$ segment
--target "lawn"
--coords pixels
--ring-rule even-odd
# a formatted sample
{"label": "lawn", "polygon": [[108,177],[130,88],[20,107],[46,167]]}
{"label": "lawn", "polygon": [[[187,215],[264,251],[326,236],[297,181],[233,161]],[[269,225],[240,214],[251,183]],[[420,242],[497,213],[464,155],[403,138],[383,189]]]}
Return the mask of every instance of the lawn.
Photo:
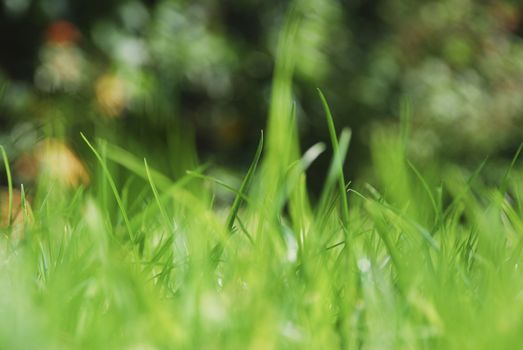
{"label": "lawn", "polygon": [[[292,33],[295,28],[291,19],[281,35],[267,126],[240,183],[233,185],[209,172],[209,164],[197,165],[175,180],[161,173],[144,158],[92,134],[79,134],[76,141],[90,157],[85,160],[91,183],[69,186],[44,173],[34,188],[11,188],[3,198],[7,213],[0,232],[0,348],[5,349],[355,349],[469,349],[518,348],[523,342],[523,276],[518,266],[522,260],[523,230],[522,175],[516,153],[513,162],[488,181],[482,176],[487,160],[472,171],[447,163],[421,168],[409,160],[407,149],[409,114],[405,108],[401,131],[377,130],[372,133],[372,176],[349,183],[342,170],[352,136],[349,129],[336,130],[326,96],[319,92],[331,138],[301,151],[292,99],[293,54]],[[332,154],[321,194],[312,198],[305,183],[308,168],[317,158]],[[175,162],[181,153],[194,153],[193,149],[177,149],[180,154],[164,154],[165,162]],[[3,152],[4,168],[10,179],[9,159]]]}

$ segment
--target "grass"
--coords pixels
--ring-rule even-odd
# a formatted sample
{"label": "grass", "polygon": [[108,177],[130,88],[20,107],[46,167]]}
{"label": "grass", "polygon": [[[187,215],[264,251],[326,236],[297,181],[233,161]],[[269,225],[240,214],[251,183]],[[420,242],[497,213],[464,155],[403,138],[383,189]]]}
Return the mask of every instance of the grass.
{"label": "grass", "polygon": [[[338,138],[326,98],[322,95],[334,155],[319,201],[310,202],[305,182],[307,168],[327,147],[320,143],[302,153],[299,149],[291,93],[293,62],[291,38],[297,27],[294,17],[283,31],[266,136],[262,138],[249,170],[238,188],[206,174],[206,165],[188,169],[186,175],[172,180],[140,157],[102,140],[82,135],[85,149],[93,152],[90,166],[93,182],[89,187],[67,188],[45,177],[32,190],[31,211],[23,195],[23,222],[10,222],[0,230],[0,349],[8,349],[332,349],[469,349],[516,348],[523,343],[523,275],[520,270],[523,245],[523,208],[520,171],[516,156],[499,181],[484,182],[479,171],[471,173],[450,164],[437,167],[437,171],[419,169],[406,155],[406,134],[377,129],[372,138],[373,185],[362,181],[350,187],[341,167],[349,146],[350,132],[345,129]],[[215,201],[218,188],[232,192],[233,199],[225,211]],[[11,214],[12,190],[10,185],[9,210]],[[7,158],[1,148],[10,178]]]}

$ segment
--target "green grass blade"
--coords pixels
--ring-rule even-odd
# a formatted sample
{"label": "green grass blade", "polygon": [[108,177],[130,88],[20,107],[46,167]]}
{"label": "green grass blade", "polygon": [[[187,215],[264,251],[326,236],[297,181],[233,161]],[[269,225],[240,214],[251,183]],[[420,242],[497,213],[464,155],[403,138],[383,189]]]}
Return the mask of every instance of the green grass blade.
{"label": "green grass blade", "polygon": [[[334,153],[336,155],[339,151],[339,146],[338,139],[336,133],[334,122],[330,108],[324,95],[320,89],[317,89],[319,95],[324,109],[325,115],[327,121],[329,133]],[[343,171],[343,167],[340,163],[338,166],[338,178],[339,192],[340,198],[342,202],[342,216],[343,222],[346,228],[348,228],[349,220],[349,209],[347,195],[345,188],[345,179]]]}
{"label": "green grass blade", "polygon": [[248,187],[256,170],[258,164],[262,153],[264,142],[264,137],[262,131],[258,146],[253,160],[244,178],[236,196],[231,207],[230,212],[227,218],[226,223],[226,227],[229,232],[232,232],[235,219],[242,203],[244,199],[243,198]]}
{"label": "green grass blade", "polygon": [[186,171],[187,174],[196,178],[209,181],[221,186],[231,192],[236,194],[236,195],[241,197],[245,202],[249,203],[250,199],[243,193],[231,186],[221,180],[214,177],[202,174],[196,171],[193,171],[190,170]]}
{"label": "green grass blade", "polygon": [[[133,154],[121,148],[111,144],[107,142],[106,147],[106,152],[107,158],[116,163],[131,171],[145,180],[149,181],[149,176],[144,172],[143,163]],[[172,185],[173,181],[168,177],[161,173],[153,169],[149,169],[151,179],[154,180],[155,185],[161,190],[165,189]]]}
{"label": "green grass blade", "polygon": [[160,213],[166,225],[167,230],[170,231],[172,227],[171,222],[166,212],[164,207],[161,202],[160,197],[157,190],[150,171],[148,164],[146,159],[144,157],[144,163],[145,169],[147,176],[148,181],[154,196],[155,200],[160,211]]}
{"label": "green grass blade", "polygon": [[32,216],[29,205],[28,206],[27,201],[25,189],[23,184],[21,184],[21,208],[24,226],[25,227],[27,227],[28,223],[32,221]]}
{"label": "green grass blade", "polygon": [[505,173],[500,187],[500,190],[503,194],[507,189],[508,185],[508,181],[510,177],[510,174],[516,163],[523,149],[523,143],[521,143],[518,148],[514,156],[513,157],[509,167],[508,168]]}
{"label": "green grass blade", "polygon": [[411,162],[407,160],[407,163],[409,166],[421,183],[423,188],[427,194],[429,198],[431,204],[433,208],[436,223],[439,219],[440,214],[438,205],[434,196],[427,182],[418,170]]}
{"label": "green grass blade", "polygon": [[[234,225],[238,212],[243,201],[243,197],[249,186],[258,164],[262,153],[264,141],[263,131],[253,160],[244,178],[232,205],[226,221],[225,227],[228,233],[231,234],[235,233]],[[217,266],[223,253],[224,247],[223,242],[218,242],[212,249],[210,253],[210,261],[213,268]],[[246,235],[251,239],[253,238],[249,235]]]}
{"label": "green grass blade", "polygon": [[97,159],[107,180],[108,181],[114,196],[123,218],[130,238],[133,243],[135,242],[135,236],[131,227],[129,219],[121,198],[114,181],[107,167],[107,166],[98,152],[92,145],[88,140],[83,133],[80,133],[81,137],[88,146],[93,153]]}
{"label": "green grass blade", "polygon": [[443,213],[442,217],[447,217],[454,209],[470,190],[473,181],[477,178],[484,168],[488,161],[488,156],[482,162],[476,169],[469,177],[466,182],[466,186],[454,197],[452,201],[447,207]]}
{"label": "green grass blade", "polygon": [[10,167],[7,155],[3,146],[0,145],[0,151],[2,155],[3,160],[8,184],[8,226],[11,226],[12,222],[13,199],[13,189],[12,176]]}

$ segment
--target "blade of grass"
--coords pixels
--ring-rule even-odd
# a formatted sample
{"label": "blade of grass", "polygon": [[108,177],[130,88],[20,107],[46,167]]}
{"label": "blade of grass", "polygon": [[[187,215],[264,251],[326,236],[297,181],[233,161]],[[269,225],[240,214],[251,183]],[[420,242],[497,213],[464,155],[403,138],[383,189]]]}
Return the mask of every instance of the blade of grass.
{"label": "blade of grass", "polygon": [[472,182],[476,179],[483,169],[487,163],[488,159],[488,157],[487,156],[477,168],[471,176],[467,179],[465,188],[463,188],[461,192],[456,196],[454,197],[452,201],[447,207],[443,213],[441,217],[446,218],[458,204],[461,200],[470,190]]}
{"label": "blade of grass", "polygon": [[162,204],[157,190],[154,182],[152,178],[150,170],[148,166],[147,160],[144,157],[144,164],[147,177],[148,181],[153,193],[155,200],[160,211],[160,213],[162,217],[165,222],[167,230],[171,231],[171,223],[165,209]]}
{"label": "blade of grass", "polygon": [[[243,201],[243,196],[247,189],[250,183],[255,172],[261,156],[263,148],[264,142],[263,131],[253,160],[244,178],[236,196],[231,207],[229,214],[226,220],[226,229],[229,234],[234,234],[234,223],[237,217],[238,212]],[[224,249],[223,243],[220,241],[213,247],[210,253],[210,259],[212,267],[216,267],[220,260]]]}
{"label": "blade of grass", "polygon": [[514,167],[516,162],[520,155],[523,149],[523,143],[521,143],[518,148],[514,156],[513,157],[509,167],[508,168],[505,173],[501,184],[500,187],[500,192],[502,193],[506,192],[508,186],[508,182],[510,175],[511,172]]}
{"label": "blade of grass", "polygon": [[[126,168],[147,181],[149,177],[143,170],[143,166],[137,157],[131,153],[121,148],[111,144],[107,142],[106,146],[107,158],[116,163]],[[159,172],[153,169],[149,169],[151,178],[160,190],[165,189],[172,185],[173,181],[166,176]]]}
{"label": "blade of grass", "polygon": [[[196,177],[190,173],[200,174],[208,168],[210,164],[203,164],[175,181],[171,181],[168,177],[153,169],[150,169],[150,175],[158,189],[162,192],[159,197],[161,202],[167,198],[172,197],[174,193],[181,189],[192,181]],[[147,181],[147,175],[140,160],[134,155],[126,151],[115,146],[109,145],[107,152],[107,157],[139,177]],[[131,220],[131,227],[135,227],[136,223],[140,222],[143,218],[148,216],[154,212],[154,207],[150,206],[136,215],[135,214]]]}
{"label": "blade of grass", "polygon": [[249,203],[249,198],[238,190],[222,181],[214,177],[202,174],[198,172],[189,170],[185,172],[187,173],[187,174],[196,178],[213,182],[234,193],[237,195],[241,196],[243,200]]}
{"label": "blade of grass", "polygon": [[246,227],[238,215],[237,217],[237,221],[239,224],[241,230],[246,236],[252,245],[253,243],[254,245],[254,241],[251,234],[248,231]]}
{"label": "blade of grass", "polygon": [[[324,95],[320,89],[317,89],[319,95],[322,103],[327,121],[330,136],[334,153],[337,154],[339,151],[339,145],[336,133],[334,122],[330,108]],[[347,194],[345,190],[345,180],[343,172],[343,168],[342,164],[338,164],[338,181],[340,197],[342,202],[342,216],[344,224],[348,229],[349,219],[349,209],[348,205]],[[349,235],[345,232],[347,237]]]}
{"label": "blade of grass", "polygon": [[424,178],[415,166],[408,160],[407,161],[408,165],[422,184],[422,186],[429,197],[429,199],[433,208],[435,217],[435,222],[438,222],[440,213],[438,209],[438,206],[435,198],[428,184]]}
{"label": "blade of grass", "polygon": [[25,185],[21,184],[21,207],[24,225],[24,227],[27,227],[28,223],[29,223],[34,220],[32,213],[28,204],[27,205],[27,200],[24,186]]}
{"label": "blade of grass", "polygon": [[81,137],[88,146],[93,153],[97,159],[107,180],[108,181],[114,196],[123,218],[130,238],[134,244],[136,236],[133,233],[128,216],[123,204],[122,200],[118,191],[115,183],[104,161],[96,149],[92,145],[88,140],[83,133],[80,133]]}
{"label": "blade of grass", "polygon": [[[323,190],[318,204],[317,215],[321,218],[325,218],[325,212],[329,210],[330,205],[333,204],[329,198],[332,188],[339,179],[339,172],[340,166],[343,166],[343,161],[345,158],[350,144],[351,134],[349,129],[344,129],[340,135],[338,151],[334,153],[329,169]],[[336,191],[336,198],[343,194],[347,193],[346,186],[344,183],[343,191]]]}
{"label": "blade of grass", "polygon": [[237,214],[242,203],[244,199],[243,198],[248,187],[256,170],[258,164],[262,153],[264,142],[264,137],[262,131],[258,146],[253,160],[244,178],[236,196],[231,207],[230,212],[226,221],[226,227],[229,232],[232,232],[233,227]]}
{"label": "blade of grass", "polygon": [[8,184],[8,226],[11,226],[12,222],[13,199],[13,189],[12,176],[8,159],[7,155],[3,146],[0,145],[0,151],[2,155],[3,160]]}

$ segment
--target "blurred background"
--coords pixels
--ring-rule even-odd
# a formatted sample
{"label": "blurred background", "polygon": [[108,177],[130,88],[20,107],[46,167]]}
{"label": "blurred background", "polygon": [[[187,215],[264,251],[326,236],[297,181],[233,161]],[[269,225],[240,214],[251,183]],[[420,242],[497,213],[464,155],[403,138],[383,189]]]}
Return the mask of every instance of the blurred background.
{"label": "blurred background", "polygon": [[[236,0],[208,1],[141,0],[0,0],[0,144],[5,146],[14,170],[16,183],[33,182],[43,162],[55,164],[61,158],[64,168],[74,168],[66,181],[75,184],[89,181],[81,160],[88,154],[78,132],[100,136],[141,157],[147,156],[156,167],[175,179],[200,161],[221,165],[225,173],[241,173],[250,161],[267,117],[277,40],[288,11],[289,1]],[[375,128],[397,128],[401,109],[409,108],[411,116],[409,150],[411,157],[422,163],[449,161],[461,164],[476,164],[487,156],[502,161],[511,158],[523,137],[523,7],[519,0],[300,0],[299,4],[301,18],[296,40],[297,65],[294,80],[294,90],[301,141],[304,150],[319,141],[328,141],[327,127],[316,88],[320,86],[329,101],[338,128],[351,127],[354,133],[346,169],[352,178],[362,177],[369,162],[370,135]],[[312,168],[309,182],[315,190],[330,158],[322,155]]]}

